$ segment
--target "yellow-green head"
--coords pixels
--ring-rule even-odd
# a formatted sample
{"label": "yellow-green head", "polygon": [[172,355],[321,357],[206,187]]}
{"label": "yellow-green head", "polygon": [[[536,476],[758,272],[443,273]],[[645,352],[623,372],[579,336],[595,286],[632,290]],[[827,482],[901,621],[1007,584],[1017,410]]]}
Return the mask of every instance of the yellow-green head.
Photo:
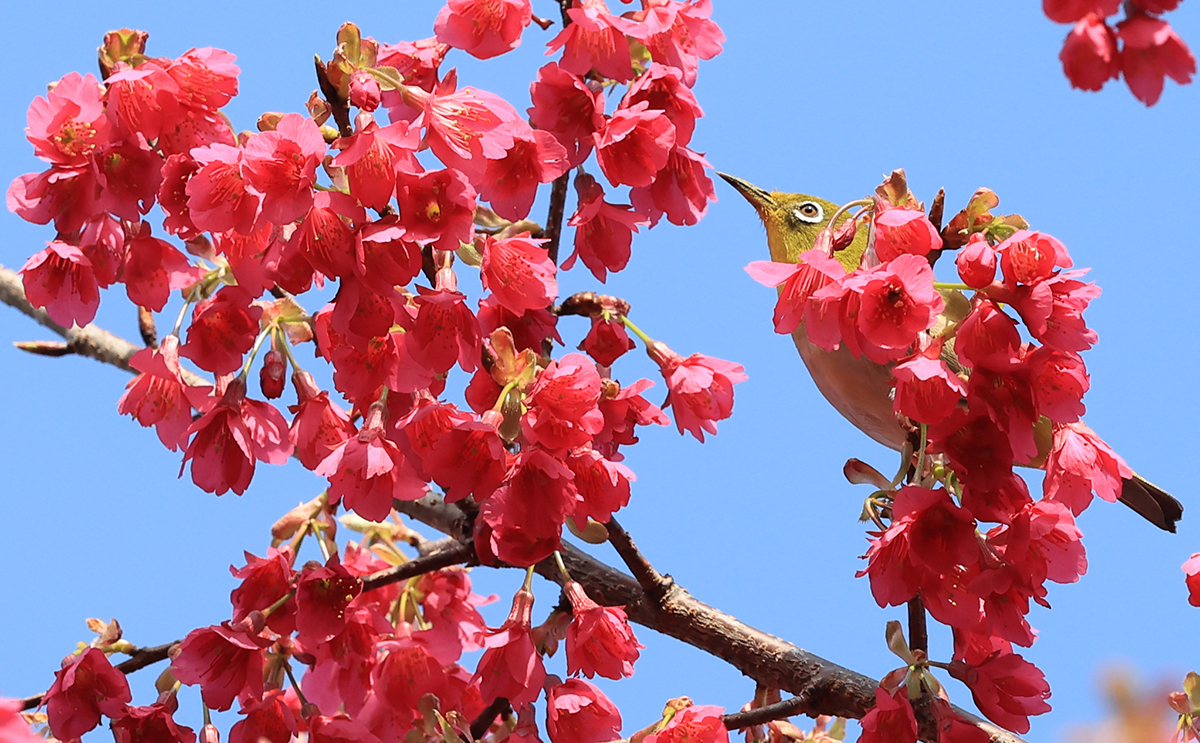
{"label": "yellow-green head", "polygon": [[[820,232],[827,227],[839,209],[838,205],[824,199],[803,194],[787,193],[776,191],[768,192],[742,179],[723,173],[717,173],[754,206],[766,230],[771,259],[777,262],[796,263],[802,253],[813,248]],[[868,229],[859,229],[850,245],[834,254],[848,272],[858,268],[868,243]],[[838,216],[838,226],[851,216],[847,211]]]}

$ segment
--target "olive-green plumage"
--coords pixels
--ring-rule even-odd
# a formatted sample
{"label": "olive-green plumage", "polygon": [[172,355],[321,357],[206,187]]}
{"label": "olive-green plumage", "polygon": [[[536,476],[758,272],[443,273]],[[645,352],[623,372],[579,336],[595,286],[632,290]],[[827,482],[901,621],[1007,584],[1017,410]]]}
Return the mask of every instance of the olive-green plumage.
{"label": "olive-green plumage", "polygon": [[[856,358],[844,347],[830,353],[809,341],[802,322],[792,335],[800,355],[818,388],[830,403],[848,420],[876,441],[899,451],[909,437],[893,412],[891,367],[877,364],[864,357]],[[802,253],[814,247],[818,236],[840,210],[837,204],[813,196],[775,191],[768,192],[735,176],[719,173],[755,208],[765,228],[771,260],[783,263],[797,263]],[[1155,525],[1172,533],[1182,513],[1182,504],[1168,494],[1136,474],[1124,481],[1120,500]],[[848,272],[858,268],[869,241],[869,229],[858,229],[850,245],[834,254]],[[1029,466],[1043,467],[1050,442],[1050,422],[1045,420],[1037,437],[1043,450]],[[839,225],[850,216],[844,212],[838,218]]]}

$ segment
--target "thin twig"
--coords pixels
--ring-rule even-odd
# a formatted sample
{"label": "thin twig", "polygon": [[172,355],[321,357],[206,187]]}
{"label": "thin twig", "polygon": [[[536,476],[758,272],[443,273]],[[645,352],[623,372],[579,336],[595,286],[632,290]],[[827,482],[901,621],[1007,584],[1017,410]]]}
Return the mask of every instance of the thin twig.
{"label": "thin twig", "polygon": [[470,726],[470,730],[473,742],[481,740],[488,731],[497,716],[511,713],[512,709],[509,699],[502,697],[497,697],[477,716]]}
{"label": "thin twig", "polygon": [[732,731],[746,728],[772,721],[787,718],[800,713],[807,709],[810,703],[806,695],[802,693],[783,701],[761,707],[722,716],[722,720],[728,730]]}
{"label": "thin twig", "polygon": [[911,650],[928,654],[928,639],[925,608],[921,598],[918,594],[907,603],[908,615],[908,642]]}
{"label": "thin twig", "polygon": [[456,541],[448,547],[413,559],[406,563],[382,570],[363,578],[363,591],[375,589],[458,564],[469,563],[475,560],[475,551],[472,543]]}
{"label": "thin twig", "polygon": [[565,213],[565,206],[568,188],[569,171],[555,179],[552,184],[547,220],[547,224],[542,234],[548,241],[546,246],[550,260],[557,265],[563,224]]}
{"label": "thin twig", "polygon": [[665,577],[654,568],[636,546],[629,535],[614,518],[610,517],[607,527],[609,541],[630,570],[647,596],[655,601],[661,601],[673,583],[672,579]]}

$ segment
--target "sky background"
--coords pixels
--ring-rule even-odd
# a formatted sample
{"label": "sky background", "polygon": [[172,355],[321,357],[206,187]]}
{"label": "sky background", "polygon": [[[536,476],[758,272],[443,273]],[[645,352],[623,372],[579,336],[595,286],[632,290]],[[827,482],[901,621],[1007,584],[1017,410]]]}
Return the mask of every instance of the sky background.
{"label": "sky background", "polygon": [[[980,186],[1001,196],[1000,213],[1016,212],[1063,241],[1104,291],[1087,314],[1101,341],[1085,357],[1092,375],[1087,420],[1141,473],[1177,495],[1188,509],[1176,536],[1157,531],[1123,507],[1097,502],[1081,519],[1091,570],[1078,585],[1050,586],[1051,611],[1035,608],[1029,619],[1042,638],[1024,654],[1046,672],[1054,712],[1034,720],[1030,741],[1064,741],[1070,728],[1102,717],[1101,672],[1117,663],[1136,669],[1144,680],[1175,685],[1200,663],[1193,634],[1199,611],[1188,605],[1180,564],[1200,547],[1200,503],[1195,496],[1197,393],[1195,178],[1199,164],[1200,88],[1168,83],[1160,104],[1147,111],[1119,81],[1096,95],[1070,90],[1056,56],[1068,28],[1047,21],[1038,2],[718,2],[713,16],[728,37],[723,55],[701,65],[696,94],[706,113],[692,141],[714,166],[770,189],[809,192],[841,203],[865,195],[893,168],[904,167],[916,196],[928,200],[944,185],[950,215]],[[852,456],[893,472],[897,458],[845,423],[815,391],[789,339],[772,333],[773,292],[748,279],[742,266],[766,256],[765,239],[751,207],[720,181],[718,204],[692,229],[664,224],[635,238],[630,268],[609,278],[606,291],[630,300],[636,323],[683,354],[702,352],[744,364],[750,380],[737,386],[734,415],[703,445],[667,429],[647,430],[625,461],[638,475],[632,503],[619,517],[652,562],[700,599],[841,665],[877,678],[899,664],[884,646],[884,624],[905,610],[877,608],[865,579],[854,580],[867,544],[858,517],[867,489],[846,484],[840,468]],[[324,484],[297,464],[260,468],[248,493],[217,498],[177,478],[180,456],[114,409],[129,375],[86,359],[31,357],[8,344],[49,336],[25,316],[0,308],[0,403],[6,423],[0,441],[6,527],[0,545],[5,597],[0,603],[0,695],[18,697],[46,690],[60,659],[89,638],[85,617],[118,618],[132,643],[154,646],[229,616],[230,564],[243,565],[242,550],[265,554],[271,522]],[[384,43],[430,36],[437,0],[381,3],[225,3],[22,3],[7,10],[8,73],[0,79],[0,183],[42,167],[23,138],[27,104],[64,73],[96,71],[95,50],[106,30],[127,26],[150,31],[150,54],[175,57],[192,47],[217,46],[238,55],[241,93],[226,110],[238,129],[250,129],[261,111],[300,111],[313,87],[312,54],[330,57],[337,27],[347,19]],[[642,628],[643,655],[631,680],[602,686],[624,712],[626,735],[655,720],[665,700],[679,695],[735,709],[752,697],[753,683],[718,660]],[[453,50],[442,69],[459,66],[460,83],[496,92],[522,110],[550,33],[531,26],[517,51],[484,64]],[[0,218],[0,264],[16,269],[54,235],[9,214]],[[521,573],[476,570],[477,592],[501,594],[484,618],[499,625]],[[120,289],[104,294],[97,324],[136,339],[135,313]],[[1185,40],[1200,48],[1200,3],[1190,2],[1168,17]],[[614,372],[625,384],[658,371],[639,351],[618,362]],[[602,287],[580,266],[560,279],[563,293]],[[130,677],[136,702],[150,703],[155,669]],[[570,351],[588,330],[584,320],[565,317],[559,327]],[[199,695],[184,693],[178,720],[199,729]],[[557,592],[541,581],[535,620],[553,607]],[[949,634],[933,631],[931,657],[949,661]],[[534,0],[534,13],[556,18],[556,3]],[[951,683],[952,701],[969,707],[967,690]],[[160,333],[175,319],[170,307],[159,317]],[[612,564],[618,558],[605,546],[592,552]],[[544,193],[531,218],[544,219]],[[561,656],[548,665],[563,675]],[[661,401],[661,380],[649,397]]]}

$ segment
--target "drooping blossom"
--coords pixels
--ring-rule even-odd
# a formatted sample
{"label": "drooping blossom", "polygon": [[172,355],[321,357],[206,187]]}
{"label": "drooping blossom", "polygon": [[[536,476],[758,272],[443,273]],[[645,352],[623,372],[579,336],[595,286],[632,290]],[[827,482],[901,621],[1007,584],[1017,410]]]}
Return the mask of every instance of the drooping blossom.
{"label": "drooping blossom", "polygon": [[533,105],[528,111],[530,123],[538,129],[552,134],[567,152],[567,162],[570,167],[577,167],[586,159],[594,144],[593,134],[603,127],[605,122],[603,98],[599,91],[593,89],[580,75],[572,73],[552,62],[539,69],[536,81],[530,85],[530,95]]}
{"label": "drooping blossom", "polygon": [[901,686],[892,693],[881,687],[875,689],[876,703],[861,720],[862,732],[858,739],[863,743],[917,743],[917,722],[905,687]]}
{"label": "drooping blossom", "polygon": [[611,185],[650,186],[657,174],[666,164],[676,141],[675,127],[662,111],[650,110],[648,102],[644,101],[618,110],[608,119],[603,129],[594,135],[598,163]]}
{"label": "drooping blossom", "polygon": [[243,355],[251,349],[259,329],[259,320],[263,311],[261,307],[251,304],[251,297],[239,287],[224,286],[211,297],[196,304],[194,309],[186,343],[181,346],[179,355],[190,359],[203,369],[218,374],[229,374],[239,370],[243,362]]}
{"label": "drooping blossom", "polygon": [[990,285],[995,278],[997,263],[996,253],[994,249],[980,233],[975,233],[969,238],[967,243],[960,251],[955,261],[960,278],[970,287],[976,289],[982,289]]}
{"label": "drooping blossom", "polygon": [[532,703],[539,695],[546,675],[540,654],[536,650],[531,635],[531,612],[535,596],[527,590],[521,589],[514,596],[510,614],[500,628],[488,631],[484,641],[485,649],[471,683],[477,684],[484,699],[506,698],[515,707]]}
{"label": "drooping blossom", "polygon": [[183,380],[178,358],[179,338],[172,334],[163,339],[158,349],[146,348],[139,350],[130,360],[130,366],[141,372],[129,382],[117,405],[119,414],[132,416],[143,426],[154,425],[157,433],[164,446],[173,451],[186,444],[186,432],[192,421],[192,398],[206,396],[212,387],[192,387]]}
{"label": "drooping blossom", "polygon": [[941,248],[942,242],[937,230],[925,215],[918,210],[899,207],[887,209],[874,218],[875,234],[874,248],[880,260],[886,262],[905,254],[924,256],[933,251]]}
{"label": "drooping blossom", "polygon": [[397,170],[415,173],[423,172],[423,168],[416,159],[416,151],[419,144],[419,129],[404,121],[397,121],[381,128],[371,116],[359,115],[357,129],[351,137],[339,139],[335,144],[341,151],[334,160],[334,166],[345,168],[350,192],[363,206],[380,211],[388,204],[396,190]]}
{"label": "drooping blossom", "polygon": [[483,287],[492,293],[503,306],[517,314],[530,310],[545,308],[553,304],[558,294],[558,287],[555,279],[556,267],[543,246],[546,240],[531,238],[528,232],[523,232],[511,237],[498,240],[489,235],[484,236],[480,251],[482,255],[481,272]]}
{"label": "drooping blossom", "polygon": [[194,630],[188,634],[180,644],[179,654],[172,661],[173,673],[178,680],[189,685],[200,684],[202,700],[207,707],[220,711],[229,710],[234,700],[245,693],[256,699],[263,696],[263,677],[264,649],[271,645],[271,640],[260,635],[252,620],[235,625],[230,622]]}
{"label": "drooping blossom", "polygon": [[917,422],[931,424],[940,422],[952,411],[967,394],[966,384],[939,358],[931,358],[923,354],[917,354],[892,368],[895,381],[894,409]]}
{"label": "drooping blossom", "polygon": [[1072,87],[1083,90],[1099,91],[1108,80],[1117,78],[1120,74],[1116,34],[1105,22],[1093,14],[1089,14],[1077,22],[1066,38],[1059,56],[1064,72]]}
{"label": "drooping blossom", "polygon": [[654,61],[681,70],[684,85],[694,87],[700,59],[711,59],[721,52],[725,36],[717,24],[710,19],[712,8],[711,0],[698,0],[686,3],[675,0],[657,0],[648,7],[642,20],[643,32],[640,36]]}
{"label": "drooping blossom", "polygon": [[655,342],[647,350],[658,365],[668,388],[667,406],[673,407],[677,427],[681,434],[686,430],[703,443],[705,431],[715,436],[717,430],[716,422],[731,416],[733,405],[733,385],[747,379],[742,365],[696,353],[685,359],[661,343]]}
{"label": "drooping blossom", "polygon": [[817,291],[845,277],[845,270],[836,259],[819,250],[809,250],[802,254],[797,262],[793,264],[769,261],[753,261],[745,267],[746,272],[755,280],[766,286],[781,288],[774,312],[775,333],[788,334],[795,330],[805,318],[806,310]]}
{"label": "drooping blossom", "polygon": [[337,554],[332,554],[324,565],[311,561],[303,566],[295,586],[296,594],[296,620],[297,638],[306,642],[316,643],[325,642],[342,632],[346,624],[347,606],[362,592],[362,582],[351,574],[341,562]]}
{"label": "drooping blossom", "polygon": [[560,49],[565,49],[558,64],[565,70],[580,75],[586,75],[593,69],[605,76],[618,82],[628,82],[633,76],[629,43],[625,35],[641,35],[634,23],[610,13],[603,0],[577,0],[577,5],[566,11],[571,20],[558,35],[547,44],[549,55]]}
{"label": "drooping blossom", "polygon": [[522,31],[531,23],[531,5],[529,0],[448,0],[435,19],[434,30],[438,41],[463,50],[479,59],[488,59],[515,49],[520,44]]}
{"label": "drooping blossom", "polygon": [[1196,72],[1196,60],[1184,41],[1178,36],[1167,22],[1145,15],[1140,14],[1130,17],[1118,24],[1117,36],[1123,43],[1119,58],[1122,73],[1134,96],[1148,106],[1154,105],[1161,95],[1165,77],[1170,77],[1180,84],[1188,84]]}
{"label": "drooping blossom", "polygon": [[1042,672],[1019,654],[1000,652],[979,663],[967,664],[960,661],[951,664],[951,675],[965,683],[971,691],[974,701],[982,713],[998,725],[1018,733],[1027,733],[1030,728],[1028,717],[1050,711],[1051,707],[1045,700],[1050,696],[1050,688]]}
{"label": "drooping blossom", "polygon": [[522,419],[523,430],[530,440],[549,449],[565,450],[587,443],[603,426],[603,416],[597,406],[601,392],[601,380],[594,363],[583,354],[571,353],[551,362],[539,375],[527,394],[528,413]]}
{"label": "drooping blossom", "polygon": [[705,116],[693,93],[682,81],[682,71],[653,61],[646,70],[630,87],[623,102],[623,106],[631,106],[642,101],[649,102],[649,109],[662,111],[676,128],[676,147],[684,147],[688,145],[694,132],[696,119]]}
{"label": "drooping blossom", "polygon": [[581,446],[572,450],[566,461],[574,476],[574,483],[578,498],[572,518],[581,528],[586,525],[589,519],[602,523],[609,522],[613,513],[629,504],[631,483],[636,480],[635,474],[622,463],[608,459],[600,451],[589,446]]}
{"label": "drooping blossom", "polygon": [[656,174],[652,184],[631,189],[630,194],[631,202],[636,210],[648,216],[653,226],[664,213],[672,224],[684,226],[697,224],[707,212],[708,203],[717,201],[713,182],[707,173],[712,167],[702,155],[682,146],[677,146],[672,149],[664,167]]}
{"label": "drooping blossom", "polygon": [[397,183],[397,197],[400,213],[400,224],[405,230],[407,239],[429,244],[444,251],[456,251],[461,243],[471,243],[474,232],[473,223],[476,193],[461,171],[450,168],[418,174],[401,173]]}
{"label": "drooping blossom", "polygon": [[611,366],[618,358],[634,348],[635,344],[629,337],[622,322],[618,320],[593,317],[591,327],[588,334],[578,348],[584,351],[602,366]]}
{"label": "drooping blossom", "polygon": [[192,437],[186,449],[179,475],[191,460],[193,482],[203,490],[220,495],[232,490],[240,496],[247,489],[254,474],[256,460],[282,465],[291,454],[292,447],[287,438],[287,423],[273,405],[245,398],[246,388],[243,378],[235,378],[228,385],[219,402],[189,427],[186,433]]}
{"label": "drooping blossom", "polygon": [[[230,593],[230,602],[233,607],[233,622],[243,622],[253,611],[263,611],[283,599],[289,593],[294,575],[292,564],[294,557],[291,546],[285,545],[280,548],[269,547],[266,558],[259,558],[248,552],[243,552],[247,563],[241,568],[230,567],[230,574],[242,582]],[[277,607],[266,617],[267,625],[278,634],[289,634],[294,630],[295,614],[295,601],[289,601]]]}
{"label": "drooping blossom", "polygon": [[514,143],[503,158],[488,161],[487,169],[479,188],[480,198],[489,201],[494,211],[500,216],[513,221],[521,220],[528,216],[534,201],[539,184],[552,182],[569,169],[567,151],[551,133],[538,130],[527,130],[519,134],[514,134]]}
{"label": "drooping blossom", "polygon": [[283,698],[285,691],[274,689],[265,692],[261,700],[250,699],[244,700],[238,713],[245,716],[229,728],[228,743],[260,743],[264,739],[272,743],[287,743],[299,732],[296,716]]}
{"label": "drooping blossom", "polygon": [[644,743],[729,743],[729,733],[722,720],[725,709],[714,705],[692,705],[678,711],[661,731],[647,735],[644,739]]}
{"label": "drooping blossom", "polygon": [[609,271],[616,272],[624,269],[630,260],[632,235],[638,231],[638,225],[649,225],[649,219],[634,210],[628,205],[612,205],[604,199],[604,189],[592,176],[580,173],[575,179],[575,185],[578,195],[578,207],[567,224],[576,228],[574,243],[575,251],[561,264],[564,270],[571,269],[578,257],[597,279],[604,283]]}
{"label": "drooping blossom", "polygon": [[259,133],[249,138],[243,150],[242,172],[247,183],[262,194],[262,217],[278,225],[282,225],[295,221],[305,214],[312,205],[316,170],[328,148],[316,124],[308,117],[291,113],[283,116],[272,130]]}
{"label": "drooping blossom", "polygon": [[125,285],[128,297],[133,303],[156,312],[161,311],[169,298],[171,291],[186,288],[203,277],[203,268],[192,265],[186,256],[169,243],[151,235],[149,223],[143,223],[137,235],[128,241],[122,273],[122,281]]}
{"label": "drooping blossom", "polygon": [[366,69],[360,68],[351,73],[349,85],[349,98],[352,105],[367,113],[375,111],[382,102],[382,88],[376,78]]}
{"label": "drooping blossom", "polygon": [[347,510],[352,510],[365,519],[372,521],[383,521],[391,511],[393,499],[414,500],[425,494],[425,484],[414,471],[412,465],[396,445],[385,436],[384,422],[385,406],[376,402],[371,406],[358,433],[348,438],[335,448],[313,472],[319,476],[328,477],[330,482],[329,493],[331,500],[342,499]]}
{"label": "drooping blossom", "polygon": [[495,411],[486,411],[478,421],[471,420],[458,423],[435,443],[424,462],[432,477],[445,491],[445,502],[456,502],[471,494],[481,503],[503,484],[507,476],[512,457],[505,448],[497,430],[502,418],[501,414]]}
{"label": "drooping blossom", "polygon": [[562,588],[571,605],[573,619],[567,631],[566,646],[568,673],[572,675],[582,675],[592,678],[596,675],[615,680],[633,675],[635,663],[643,646],[637,641],[623,609],[618,607],[601,607],[589,598],[580,584],[570,581]]}
{"label": "drooping blossom", "polygon": [[574,678],[548,687],[546,694],[547,716],[547,731],[552,743],[602,743],[620,738],[622,723],[621,716],[615,704],[594,685],[581,679]]}
{"label": "drooping blossom", "polygon": [[1106,501],[1115,502],[1120,496],[1123,480],[1133,476],[1132,471],[1119,455],[1082,422],[1054,425],[1053,443],[1046,462],[1046,476],[1043,482],[1045,498],[1064,503],[1076,516],[1090,504],[1093,493]]}
{"label": "drooping blossom", "polygon": [[173,717],[178,705],[177,699],[173,694],[165,693],[154,704],[147,706],[129,706],[120,717],[112,721],[111,728],[115,743],[194,743],[196,735],[192,729],[178,724]]}
{"label": "drooping blossom", "polygon": [[89,648],[79,654],[64,658],[61,670],[55,672],[55,680],[42,699],[47,711],[49,728],[56,738],[66,741],[78,739],[98,725],[102,715],[112,718],[118,717],[132,698],[125,675],[113,667],[101,649]]}
{"label": "drooping blossom", "polygon": [[572,471],[556,457],[539,447],[531,445],[519,454],[513,466],[509,481],[494,492],[483,504],[476,522],[475,547],[485,564],[496,558],[517,566],[529,566],[547,557],[560,548],[562,527],[567,517],[574,511],[577,498]]}
{"label": "drooping blossom", "polygon": [[1120,0],[1043,0],[1043,11],[1050,20],[1059,23],[1073,23],[1085,17],[1090,13],[1094,13],[1102,18],[1117,13],[1120,7]]}
{"label": "drooping blossom", "polygon": [[81,327],[93,320],[100,304],[99,287],[91,261],[78,246],[56,240],[47,243],[47,247],[30,257],[20,270],[26,297],[33,306],[43,308],[54,322],[68,328],[74,325]]}
{"label": "drooping blossom", "polygon": [[188,212],[193,224],[201,231],[220,232],[234,230],[247,235],[256,229],[262,215],[263,193],[246,180],[242,168],[244,150],[224,144],[216,143],[207,146],[191,150],[191,156],[201,166],[188,180],[186,186]]}
{"label": "drooping blossom", "polygon": [[434,154],[448,167],[463,172],[471,182],[477,182],[484,176],[488,160],[500,159],[513,145],[511,124],[520,118],[511,105],[498,96],[489,92],[468,87],[457,90],[457,75],[452,70],[437,85],[431,93],[423,94],[411,89],[406,94],[407,101],[415,108],[423,110],[422,121],[426,129],[425,140]]}
{"label": "drooping blossom", "polygon": [[356,433],[347,412],[331,401],[328,392],[319,388],[310,374],[300,369],[293,372],[293,382],[297,395],[297,404],[289,408],[295,415],[289,430],[289,438],[295,448],[296,455],[306,469],[315,470],[331,452]]}

